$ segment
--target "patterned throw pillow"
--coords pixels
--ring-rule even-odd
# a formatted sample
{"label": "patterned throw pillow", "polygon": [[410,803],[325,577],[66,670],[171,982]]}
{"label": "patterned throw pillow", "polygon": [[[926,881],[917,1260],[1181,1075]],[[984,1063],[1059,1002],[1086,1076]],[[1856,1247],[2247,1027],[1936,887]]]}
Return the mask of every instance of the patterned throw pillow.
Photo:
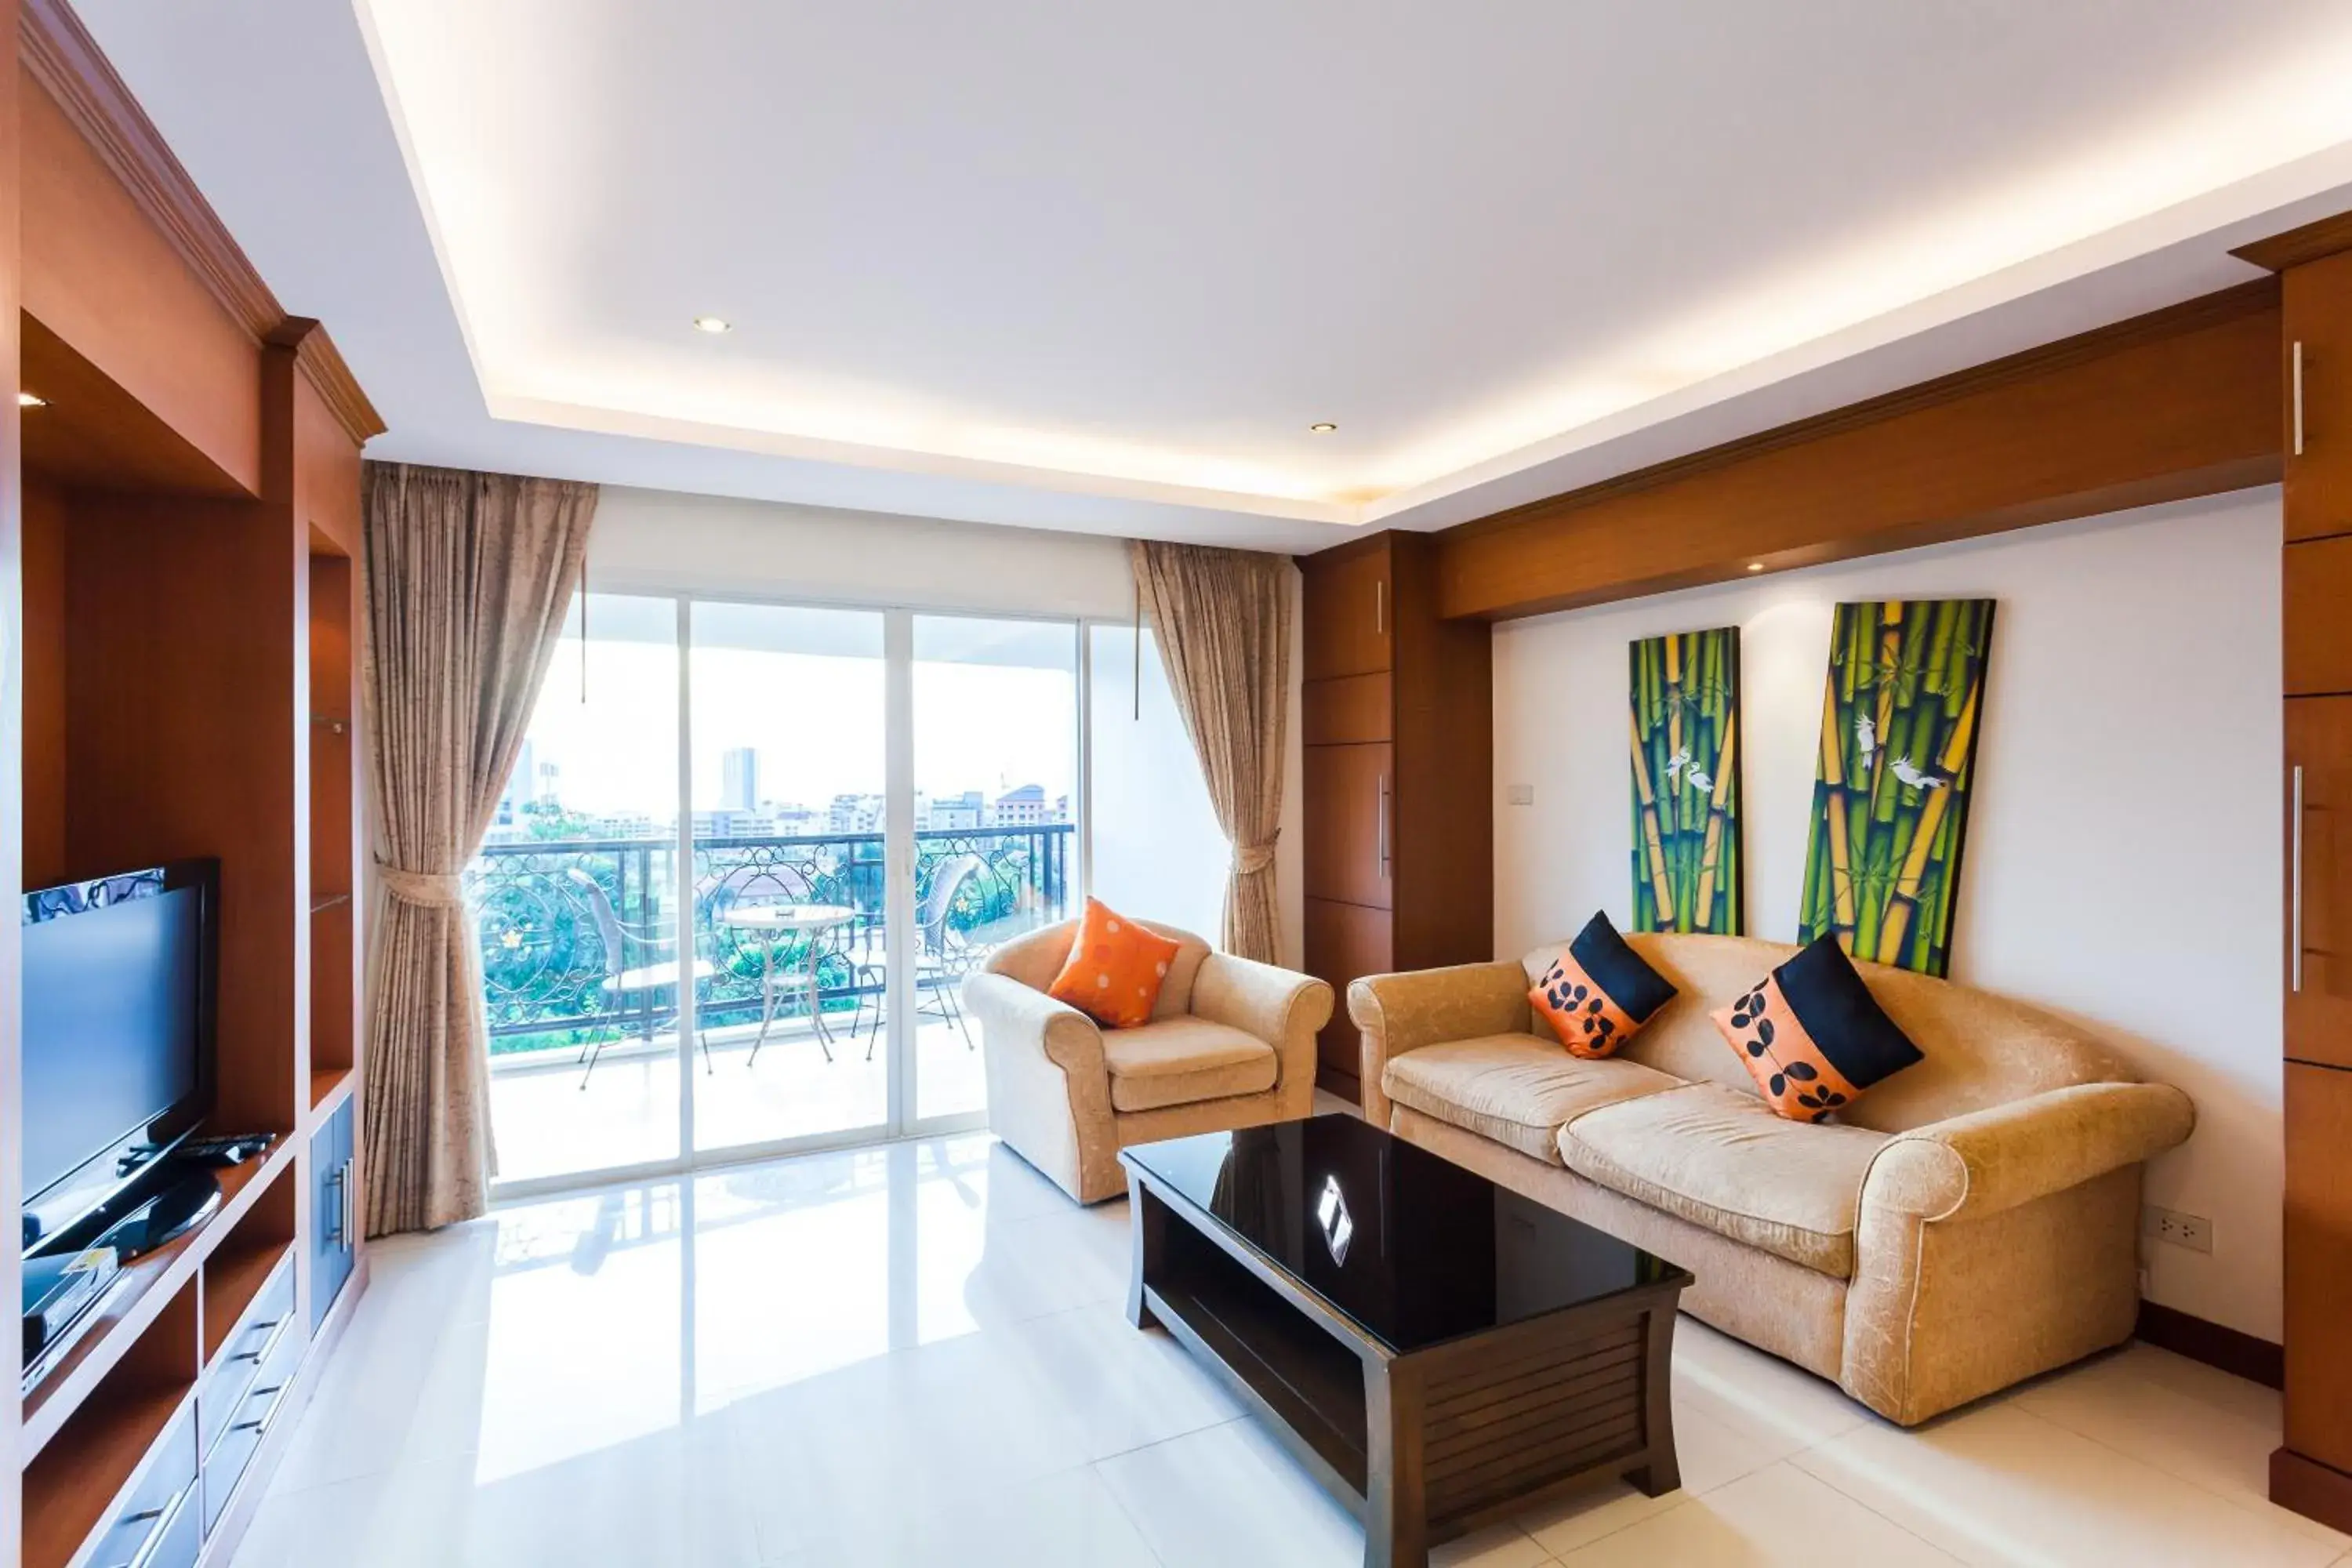
{"label": "patterned throw pillow", "polygon": [[1133,1028],[1150,1021],[1157,997],[1181,944],[1162,938],[1088,897],[1074,939],[1068,960],[1048,990],[1049,995],[1081,1010],[1107,1027]]}
{"label": "patterned throw pillow", "polygon": [[1528,1000],[1571,1055],[1588,1058],[1605,1058],[1618,1049],[1676,994],[1674,986],[1654,972],[1623,940],[1603,912],[1597,912],[1528,993]]}
{"label": "patterned throw pillow", "polygon": [[1918,1049],[1880,1007],[1832,933],[1818,939],[1711,1019],[1735,1049],[1771,1110],[1786,1119],[1822,1122],[1885,1079],[1923,1058]]}

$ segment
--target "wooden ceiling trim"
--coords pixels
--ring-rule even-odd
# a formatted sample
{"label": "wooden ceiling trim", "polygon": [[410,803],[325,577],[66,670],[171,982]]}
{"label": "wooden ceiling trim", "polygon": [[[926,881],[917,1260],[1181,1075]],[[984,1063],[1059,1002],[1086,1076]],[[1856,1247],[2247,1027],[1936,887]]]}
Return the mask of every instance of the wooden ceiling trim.
{"label": "wooden ceiling trim", "polygon": [[313,387],[355,444],[362,445],[375,435],[383,434],[387,426],[357,382],[326,330],[316,319],[287,315],[267,334],[266,341],[274,346],[294,348],[298,363]]}
{"label": "wooden ceiling trim", "polygon": [[2352,213],[2336,215],[2234,249],[2230,254],[2275,272],[2352,248]]}
{"label": "wooden ceiling trim", "polygon": [[1504,619],[1742,577],[1758,565],[1775,570],[1961,538],[2276,480],[2284,466],[2277,405],[2279,300],[2276,279],[2267,279],[1442,532],[1441,607],[1444,616]]}
{"label": "wooden ceiling trim", "polygon": [[146,216],[218,300],[225,311],[258,342],[279,324],[286,313],[66,0],[23,0],[19,31],[22,63],[36,82],[47,90]]}

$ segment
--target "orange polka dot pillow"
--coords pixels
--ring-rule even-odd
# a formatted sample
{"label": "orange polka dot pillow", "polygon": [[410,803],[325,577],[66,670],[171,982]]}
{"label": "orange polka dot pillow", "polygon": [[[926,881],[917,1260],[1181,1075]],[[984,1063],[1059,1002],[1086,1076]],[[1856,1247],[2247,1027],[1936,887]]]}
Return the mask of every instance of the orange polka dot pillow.
{"label": "orange polka dot pillow", "polygon": [[1180,947],[1088,897],[1066,963],[1048,990],[1049,995],[1084,1012],[1108,1028],[1129,1028],[1150,1023],[1157,997]]}

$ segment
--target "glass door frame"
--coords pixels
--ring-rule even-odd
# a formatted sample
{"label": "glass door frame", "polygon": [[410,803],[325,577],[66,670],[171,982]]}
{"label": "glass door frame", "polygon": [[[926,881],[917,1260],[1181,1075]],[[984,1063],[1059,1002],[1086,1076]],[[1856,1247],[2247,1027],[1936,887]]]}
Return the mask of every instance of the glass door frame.
{"label": "glass door frame", "polygon": [[914,626],[917,616],[1036,623],[1069,628],[1074,640],[1076,779],[1073,793],[1078,902],[1092,893],[1091,626],[1108,618],[965,606],[915,605],[799,594],[583,584],[582,593],[672,602],[676,611],[677,667],[677,893],[672,929],[682,983],[696,957],[693,797],[693,608],[698,603],[877,613],[883,617],[885,682],[885,871],[886,988],[883,995],[887,1109],[884,1122],[702,1150],[695,1144],[695,1028],[699,999],[691,982],[677,984],[677,1049],[679,1076],[677,1153],[670,1157],[490,1184],[491,1203],[513,1203],[803,1153],[987,1130],[987,1109],[927,1117],[916,1115],[918,1039],[916,982],[911,963],[899,962],[898,944],[914,930],[918,851],[914,823]]}

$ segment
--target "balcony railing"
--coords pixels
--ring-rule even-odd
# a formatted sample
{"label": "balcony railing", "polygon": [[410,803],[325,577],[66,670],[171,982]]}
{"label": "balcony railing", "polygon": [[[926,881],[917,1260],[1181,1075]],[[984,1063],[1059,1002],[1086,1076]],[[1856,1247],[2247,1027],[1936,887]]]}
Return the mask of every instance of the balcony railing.
{"label": "balcony railing", "polygon": [[[486,845],[467,871],[467,890],[479,934],[493,1056],[583,1046],[593,1040],[652,1039],[674,1028],[678,1016],[674,933],[677,878],[673,839],[528,840]],[[695,958],[709,968],[696,982],[698,1026],[706,1030],[760,1020],[770,941],[777,973],[803,973],[814,958],[820,1005],[829,1013],[878,1001],[886,977],[885,837],[883,834],[696,837],[691,880]],[[920,984],[951,984],[1001,942],[1067,914],[1072,824],[923,830],[915,834],[917,926],[898,946],[902,963],[923,954]],[[826,904],[851,910],[851,920],[821,932],[772,936],[726,923],[730,908],[764,904]],[[624,973],[643,983],[622,989]]]}

